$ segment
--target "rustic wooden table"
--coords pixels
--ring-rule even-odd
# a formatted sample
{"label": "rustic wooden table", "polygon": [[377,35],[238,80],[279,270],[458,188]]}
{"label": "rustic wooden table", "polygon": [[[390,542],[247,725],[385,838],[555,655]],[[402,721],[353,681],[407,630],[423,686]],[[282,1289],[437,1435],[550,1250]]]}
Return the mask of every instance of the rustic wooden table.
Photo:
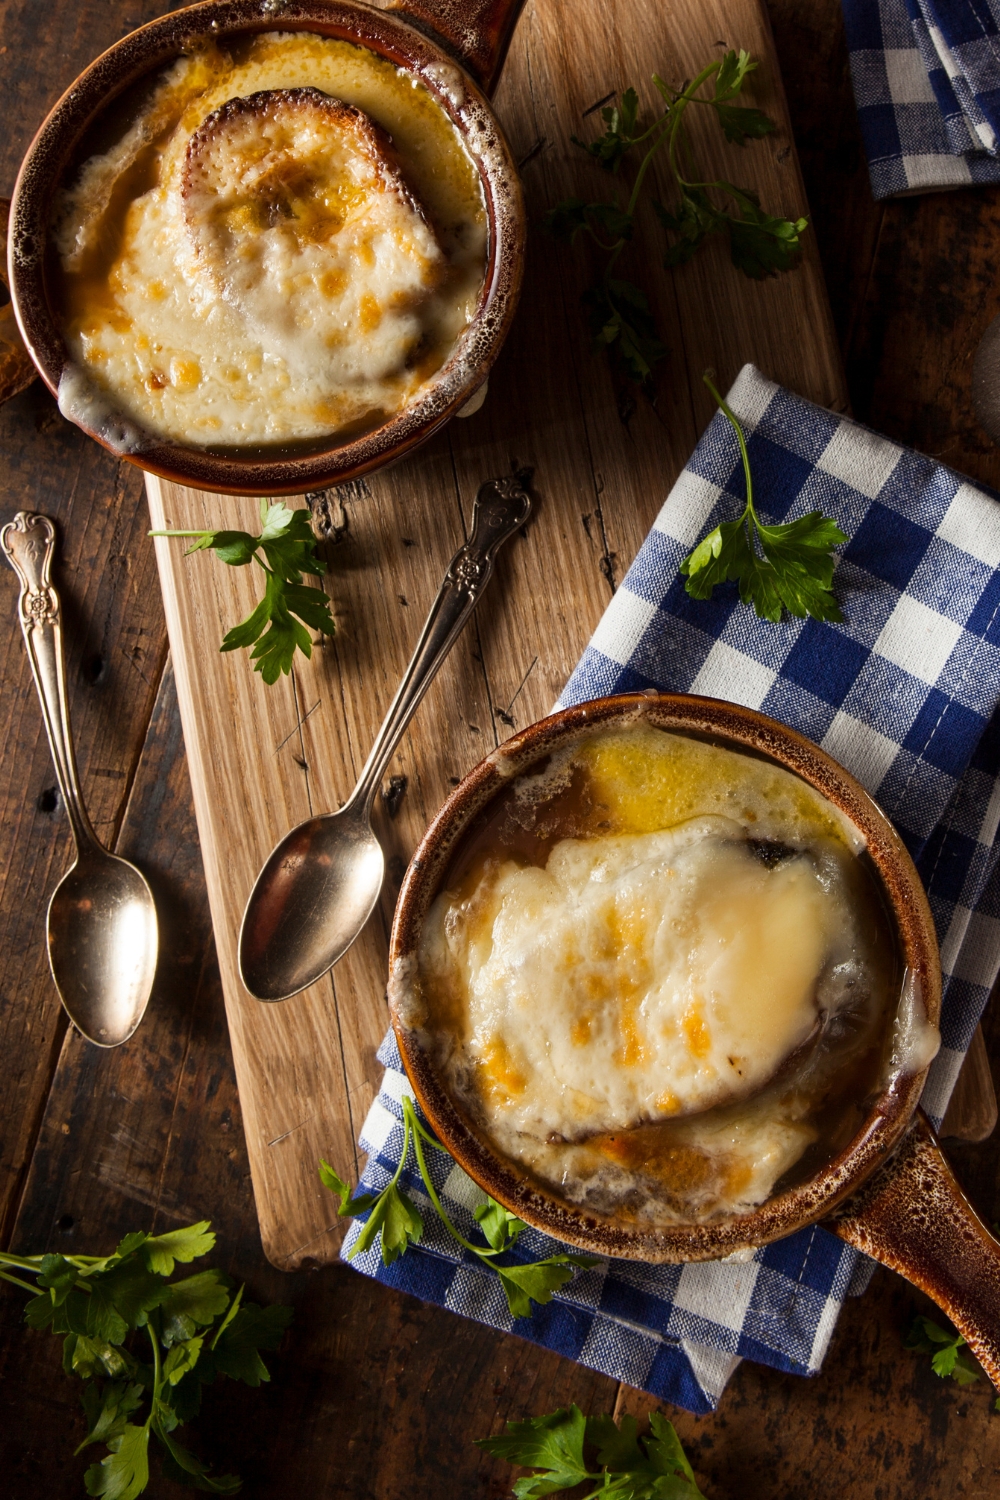
{"label": "rustic wooden table", "polygon": [[[259,1300],[293,1302],[297,1318],[265,1389],[218,1388],[207,1401],[203,1448],[221,1466],[241,1469],[256,1497],[499,1497],[509,1491],[510,1470],[483,1457],[471,1442],[512,1419],[576,1401],[586,1410],[648,1411],[648,1398],[519,1341],[392,1293],[341,1267],[288,1276],[271,1269],[261,1253],[163,619],[140,473],[106,454],[62,420],[38,384],[0,410],[0,522],[22,507],[45,510],[60,520],[71,696],[85,790],[99,834],[149,871],[162,914],[163,956],[150,1014],[131,1045],[101,1054],[68,1031],[47,971],[44,942],[45,900],[66,863],[69,840],[14,615],[14,575],[0,589],[10,624],[0,649],[4,734],[0,752],[0,1034],[5,1073],[0,1104],[0,1243],[22,1250],[106,1245],[127,1230],[210,1216],[220,1236],[221,1264]],[[838,0],[768,0],[855,413],[878,429],[1000,487],[1000,453],[977,426],[968,396],[972,352],[1000,303],[996,272],[1000,195],[995,189],[941,194],[878,206],[872,202],[853,104]],[[963,1390],[938,1380],[902,1343],[922,1298],[898,1278],[879,1270],[867,1296],[845,1308],[822,1374],[809,1382],[744,1363],[711,1418],[670,1411],[710,1500],[769,1494],[804,1500],[994,1494],[1000,1475],[1000,1424],[984,1381]],[[24,148],[49,105],[97,51],[168,7],[160,0],[0,0],[0,192],[9,194]],[[75,1388],[61,1373],[57,1341],[23,1332],[19,1296],[0,1294],[0,1500],[81,1495],[81,1463],[70,1451],[84,1431]],[[950,1149],[962,1182],[986,1221],[1000,1217],[1000,1142]],[[1000,1052],[1000,1013],[986,1015],[987,1050]],[[157,1477],[149,1494],[171,1492]]]}

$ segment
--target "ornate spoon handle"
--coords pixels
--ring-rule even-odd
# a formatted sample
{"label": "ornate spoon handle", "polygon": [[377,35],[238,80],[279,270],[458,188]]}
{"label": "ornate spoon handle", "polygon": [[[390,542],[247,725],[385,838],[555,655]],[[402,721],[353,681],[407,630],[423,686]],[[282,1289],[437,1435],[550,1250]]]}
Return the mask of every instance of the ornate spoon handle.
{"label": "ornate spoon handle", "polygon": [[19,619],[41,706],[56,773],[79,852],[87,843],[100,847],[83,803],[76,765],[65,680],[60,598],[50,578],[55,546],[55,527],[45,515],[22,511],[0,531],[0,547],[20,579]]}
{"label": "ornate spoon handle", "polygon": [[407,725],[490,579],[495,555],[503,543],[527,521],[531,508],[530,497],[516,478],[500,478],[481,485],[474,506],[471,537],[453,556],[401,684],[375,740],[356,787],[346,806],[368,809],[388,764]]}

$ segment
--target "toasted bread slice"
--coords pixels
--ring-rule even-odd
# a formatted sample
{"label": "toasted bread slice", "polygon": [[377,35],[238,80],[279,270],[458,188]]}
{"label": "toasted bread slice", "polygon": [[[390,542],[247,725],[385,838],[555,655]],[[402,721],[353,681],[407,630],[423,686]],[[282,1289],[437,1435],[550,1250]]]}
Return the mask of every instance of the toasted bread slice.
{"label": "toasted bread slice", "polygon": [[361,110],[312,88],[266,91],[231,100],[209,115],[189,141],[182,178],[183,214],[200,270],[291,365],[314,357],[340,349],[341,376],[376,380],[404,368],[421,335],[414,311],[440,281],[448,265],[422,207],[404,180],[389,137]]}

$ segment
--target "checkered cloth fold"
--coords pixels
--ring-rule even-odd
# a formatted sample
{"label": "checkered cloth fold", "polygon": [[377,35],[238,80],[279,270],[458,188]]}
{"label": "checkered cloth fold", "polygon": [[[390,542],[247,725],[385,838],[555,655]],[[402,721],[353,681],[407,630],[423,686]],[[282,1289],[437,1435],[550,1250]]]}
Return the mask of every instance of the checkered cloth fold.
{"label": "checkered cloth fold", "polygon": [[[739,603],[734,584],[718,588],[709,602],[687,596],[677,565],[709,528],[740,513],[745,487],[735,435],[721,414],[713,419],[673,489],[561,697],[561,705],[646,688],[702,693],[760,709],[809,735],[854,773],[893,819],[919,867],[937,925],[944,969],[943,1044],[924,1091],[924,1108],[939,1122],[1000,964],[1000,511],[996,498],[941,465],[785,391],[746,365],[728,397],[747,434],[758,508],[768,522],[786,521],[820,508],[848,535],[834,579],[845,622],[787,619],[776,627]],[[376,1245],[351,1263],[369,1275],[500,1329],[509,1330],[694,1412],[711,1410],[741,1356],[803,1375],[818,1371],[845,1296],[864,1287],[872,1264],[818,1225],[738,1260],[660,1268],[613,1260],[581,1273],[530,1318],[513,1320],[497,1280],[443,1233],[415,1171],[406,1172],[406,1186],[424,1212],[425,1240],[387,1268]],[[409,1088],[391,1035],[379,1054],[387,1072],[359,1142],[369,1157],[362,1181],[369,1191],[383,1187],[396,1167],[402,1142],[400,1099]],[[472,1209],[484,1196],[449,1158],[434,1154],[435,1183],[466,1235],[474,1230]],[[554,1243],[532,1230],[516,1246],[515,1259],[530,1260],[554,1252]]]}
{"label": "checkered cloth fold", "polygon": [[878,198],[1000,180],[1000,0],[842,0],[854,90],[874,195]]}

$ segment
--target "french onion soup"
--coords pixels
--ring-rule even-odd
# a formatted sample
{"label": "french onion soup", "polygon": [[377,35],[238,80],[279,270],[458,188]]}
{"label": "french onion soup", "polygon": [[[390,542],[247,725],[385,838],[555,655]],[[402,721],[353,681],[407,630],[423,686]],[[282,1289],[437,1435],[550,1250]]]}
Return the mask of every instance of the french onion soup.
{"label": "french onion soup", "polygon": [[59,386],[60,407],[124,451],[139,451],[149,436],[215,450],[284,448],[369,431],[411,402],[449,358],[476,311],[485,272],[488,222],[478,170],[444,109],[419,78],[360,45],[305,32],[259,34],[201,46],[176,61],[121,115],[112,143],[90,157],[55,205],[56,293],[70,359]]}
{"label": "french onion soup", "polygon": [[657,729],[640,716],[635,722],[584,734],[513,778],[465,830],[423,925],[418,953],[390,977],[396,1020],[416,1033],[469,1124],[524,1175],[584,1210],[655,1224],[703,1222],[752,1210],[775,1193],[814,1174],[852,1139],[889,1077],[925,1068],[938,1044],[901,962],[894,925],[860,830],[817,790],[769,760],[689,735]]}

